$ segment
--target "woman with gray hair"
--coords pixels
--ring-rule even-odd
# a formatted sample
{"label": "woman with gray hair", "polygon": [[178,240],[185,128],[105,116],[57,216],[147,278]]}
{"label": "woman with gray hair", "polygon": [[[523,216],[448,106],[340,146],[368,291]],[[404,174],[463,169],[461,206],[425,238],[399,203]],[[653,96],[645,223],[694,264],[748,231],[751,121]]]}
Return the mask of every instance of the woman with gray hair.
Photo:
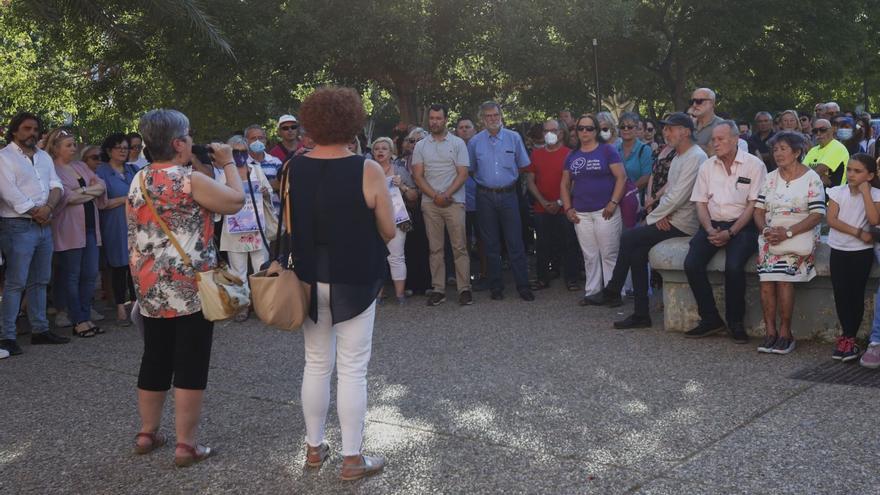
{"label": "woman with gray hair", "polygon": [[[196,444],[196,432],[207,382],[214,324],[204,318],[195,274],[216,268],[217,253],[213,240],[213,214],[233,214],[244,206],[244,194],[229,145],[217,143],[211,145],[215,167],[224,171],[227,179],[226,186],[201,173],[194,173],[188,165],[193,154],[188,117],[175,110],[159,109],[148,112],[140,119],[139,130],[150,151],[152,163],[137,173],[127,199],[128,242],[130,254],[130,265],[144,326],[144,350],[137,383],[138,405],[142,426],[135,439],[136,454],[146,454],[165,444],[167,438],[159,431],[164,400],[173,381],[174,386],[176,437],[175,464],[182,468],[210,457],[212,449]],[[177,249],[186,253],[192,262],[185,263]],[[167,228],[175,239],[165,233]]]}
{"label": "woman with gray hair", "polygon": [[652,150],[649,146],[637,138],[638,128],[641,120],[638,114],[634,112],[624,112],[620,117],[618,129],[621,137],[617,144],[617,151],[623,162],[627,177],[638,189],[643,191],[646,187],[652,171]]}
{"label": "woman with gray hair", "polygon": [[605,111],[595,114],[599,130],[599,135],[604,142],[616,146],[619,140],[619,135],[617,131],[617,123],[613,115],[610,112]]}

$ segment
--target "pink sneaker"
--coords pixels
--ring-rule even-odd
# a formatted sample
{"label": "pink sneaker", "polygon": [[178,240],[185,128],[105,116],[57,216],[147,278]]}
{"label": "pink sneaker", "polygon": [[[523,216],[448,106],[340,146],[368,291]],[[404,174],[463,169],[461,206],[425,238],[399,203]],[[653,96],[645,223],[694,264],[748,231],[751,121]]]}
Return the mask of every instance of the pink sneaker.
{"label": "pink sneaker", "polygon": [[861,356],[860,364],[864,367],[872,369],[880,368],[880,344],[872,343],[867,349],[865,353]]}

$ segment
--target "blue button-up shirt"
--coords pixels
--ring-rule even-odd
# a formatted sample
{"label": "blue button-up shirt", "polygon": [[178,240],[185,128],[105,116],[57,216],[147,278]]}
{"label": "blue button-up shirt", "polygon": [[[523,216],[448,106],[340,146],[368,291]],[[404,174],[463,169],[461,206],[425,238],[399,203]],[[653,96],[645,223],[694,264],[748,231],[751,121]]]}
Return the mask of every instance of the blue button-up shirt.
{"label": "blue button-up shirt", "polygon": [[519,169],[530,166],[530,161],[521,137],[518,133],[502,127],[496,136],[492,136],[486,129],[474,136],[468,143],[468,150],[474,178],[477,184],[489,188],[501,188],[509,186],[515,183],[519,176]]}
{"label": "blue button-up shirt", "polygon": [[624,159],[623,142],[621,139],[616,146],[619,154],[623,161],[624,166],[628,179],[636,183],[641,177],[652,174],[653,161],[652,150],[648,145],[638,140],[636,140],[629,156]]}

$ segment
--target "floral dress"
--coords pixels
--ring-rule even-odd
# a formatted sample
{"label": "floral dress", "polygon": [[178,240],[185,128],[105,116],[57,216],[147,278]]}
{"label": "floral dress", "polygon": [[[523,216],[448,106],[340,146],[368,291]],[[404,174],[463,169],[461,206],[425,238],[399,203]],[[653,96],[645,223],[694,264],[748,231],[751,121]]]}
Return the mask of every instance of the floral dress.
{"label": "floral dress", "polygon": [[[213,215],[196,203],[192,195],[191,184],[192,168],[173,164],[151,164],[140,171],[134,179],[128,196],[126,211],[128,228],[128,242],[130,257],[130,267],[142,315],[153,318],[173,318],[197,313],[202,310],[197,288],[196,273],[216,268],[217,254],[213,239],[214,228]],[[186,265],[169,239],[162,230],[144,199],[140,185],[140,175],[145,175],[148,192],[159,214],[190,258],[193,266]]]}
{"label": "floral dress", "polygon": [[[774,170],[767,175],[755,206],[765,211],[766,226],[772,227],[774,218],[793,214],[818,213],[825,215],[826,211],[824,186],[818,174],[811,169],[800,177],[788,183],[779,176],[779,170]],[[769,252],[770,246],[761,235],[758,239],[758,253],[757,270],[760,281],[805,282],[817,276],[814,264],[815,244],[819,241],[820,228],[818,224],[814,230],[814,250],[809,256],[801,256],[793,254],[775,255]]]}

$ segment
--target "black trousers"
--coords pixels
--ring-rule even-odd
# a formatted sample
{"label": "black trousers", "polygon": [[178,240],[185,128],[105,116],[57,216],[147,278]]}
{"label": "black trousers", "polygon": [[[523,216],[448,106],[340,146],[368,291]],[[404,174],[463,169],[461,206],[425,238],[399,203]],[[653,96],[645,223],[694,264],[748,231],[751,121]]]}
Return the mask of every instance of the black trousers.
{"label": "black trousers", "polygon": [[864,317],[864,296],[867,282],[874,258],[873,248],[857,251],[840,251],[832,248],[830,256],[830,271],[836,310],[842,329],[843,337],[855,337]]}
{"label": "black trousers", "polygon": [[577,256],[578,244],[572,223],[562,214],[535,213],[534,220],[536,231],[536,269],[537,279],[544,282],[549,282],[549,271],[551,265],[562,274],[567,283],[577,281],[579,265]]}
{"label": "black trousers", "polygon": [[205,319],[202,312],[173,318],[144,318],[144,349],[138,379],[138,388],[150,391],[167,391],[173,382],[174,386],[179,389],[202,390],[206,389],[212,343],[213,323]]}
{"label": "black trousers", "polygon": [[[684,263],[684,270],[697,304],[700,317],[705,323],[718,324],[721,320],[706,269],[707,264],[720,249],[725,249],[725,292],[726,320],[729,325],[743,324],[746,307],[745,302],[746,278],[745,265],[757,249],[758,232],[751,222],[744,228],[723,247],[717,247],[709,242],[707,233],[701,226],[690,242],[690,248]],[[712,222],[713,228],[725,230],[732,226],[735,222]]]}
{"label": "black trousers", "polygon": [[125,304],[128,300],[127,295],[131,295],[131,301],[136,300],[136,295],[131,275],[129,266],[111,267],[111,278],[114,300],[115,304]]}
{"label": "black trousers", "polygon": [[634,294],[634,313],[640,317],[649,317],[648,282],[648,257],[650,249],[655,245],[667,239],[686,236],[687,235],[672,225],[669,231],[662,231],[653,224],[638,227],[624,231],[621,238],[618,256],[611,279],[606,286],[606,290],[616,293],[620,292],[626,280],[627,273],[631,271]]}

